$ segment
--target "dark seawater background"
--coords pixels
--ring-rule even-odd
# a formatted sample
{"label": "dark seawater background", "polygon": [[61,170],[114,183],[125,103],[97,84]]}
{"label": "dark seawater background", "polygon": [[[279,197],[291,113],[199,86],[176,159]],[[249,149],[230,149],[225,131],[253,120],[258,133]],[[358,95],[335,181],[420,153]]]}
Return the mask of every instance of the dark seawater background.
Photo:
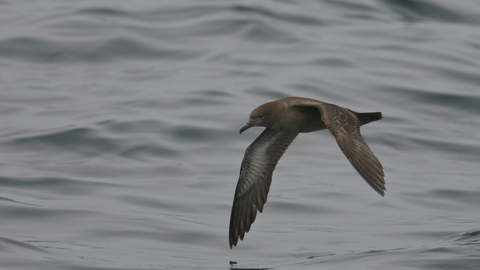
{"label": "dark seawater background", "polygon": [[[228,269],[232,260],[234,268],[308,269],[480,269],[480,1],[421,0],[193,1],[31,1],[3,0],[0,9],[0,269]],[[251,110],[263,103],[286,96],[309,97],[364,112],[381,110],[385,119],[362,127],[362,134],[385,168],[387,192],[384,198],[375,193],[351,167],[328,130],[300,135],[279,162],[264,212],[258,216],[249,234],[231,251],[227,237],[231,205],[244,150],[263,129],[253,128],[239,136],[238,131],[245,123]]]}

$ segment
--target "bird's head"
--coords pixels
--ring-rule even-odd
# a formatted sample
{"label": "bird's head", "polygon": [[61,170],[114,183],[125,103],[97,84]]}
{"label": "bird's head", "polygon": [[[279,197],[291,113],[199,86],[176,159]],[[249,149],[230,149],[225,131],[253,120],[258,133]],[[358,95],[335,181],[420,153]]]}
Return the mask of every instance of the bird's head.
{"label": "bird's head", "polygon": [[255,109],[250,113],[249,120],[245,126],[240,129],[240,134],[251,127],[256,126],[271,127],[272,123],[275,114],[273,113],[271,103],[267,103],[260,106]]}

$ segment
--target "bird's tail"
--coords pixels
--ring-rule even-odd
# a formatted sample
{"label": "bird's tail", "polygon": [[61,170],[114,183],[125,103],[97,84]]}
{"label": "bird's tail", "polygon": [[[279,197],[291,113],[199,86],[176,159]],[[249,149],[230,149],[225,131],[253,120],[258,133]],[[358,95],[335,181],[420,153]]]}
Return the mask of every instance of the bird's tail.
{"label": "bird's tail", "polygon": [[360,113],[354,112],[354,113],[360,121],[361,126],[362,125],[375,121],[382,119],[383,117],[381,112],[376,112]]}

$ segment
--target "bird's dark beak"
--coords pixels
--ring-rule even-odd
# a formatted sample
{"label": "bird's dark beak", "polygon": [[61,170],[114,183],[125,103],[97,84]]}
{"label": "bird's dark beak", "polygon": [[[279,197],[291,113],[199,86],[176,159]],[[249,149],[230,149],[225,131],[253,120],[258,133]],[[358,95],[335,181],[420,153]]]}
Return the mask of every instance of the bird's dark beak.
{"label": "bird's dark beak", "polygon": [[253,123],[249,121],[246,125],[239,130],[239,132],[240,134],[246,130],[253,126]]}

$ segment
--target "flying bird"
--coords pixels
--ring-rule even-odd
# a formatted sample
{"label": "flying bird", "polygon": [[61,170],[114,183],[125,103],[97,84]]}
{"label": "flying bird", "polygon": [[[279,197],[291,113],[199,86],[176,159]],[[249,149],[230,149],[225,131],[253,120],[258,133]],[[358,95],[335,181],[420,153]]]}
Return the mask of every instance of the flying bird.
{"label": "flying bird", "polygon": [[299,133],[303,133],[326,129],[333,135],[342,151],[359,174],[375,191],[384,196],[386,190],[385,185],[383,167],[361,136],[360,126],[382,118],[381,112],[359,113],[346,108],[313,99],[297,97],[288,97],[263,104],[252,111],[246,125],[239,130],[240,134],[253,126],[261,126],[266,128],[251,145],[247,147],[241,166],[239,179],[236,187],[231,214],[229,233],[229,240],[230,248],[237,245],[239,237],[242,240],[256,218],[257,210],[262,212],[267,199],[273,172],[279,160],[289,146]]}

